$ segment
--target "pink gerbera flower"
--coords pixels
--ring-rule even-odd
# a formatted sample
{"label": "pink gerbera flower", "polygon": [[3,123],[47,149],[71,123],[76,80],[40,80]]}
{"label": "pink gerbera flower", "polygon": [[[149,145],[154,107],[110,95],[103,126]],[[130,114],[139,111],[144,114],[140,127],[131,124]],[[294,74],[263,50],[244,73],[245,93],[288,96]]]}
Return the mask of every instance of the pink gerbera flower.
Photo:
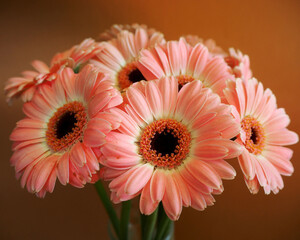
{"label": "pink gerbera flower", "polygon": [[230,48],[229,50],[229,54],[224,51],[221,47],[217,46],[215,41],[211,39],[209,39],[205,41],[201,38],[195,35],[188,35],[183,38],[191,45],[194,46],[198,43],[201,43],[205,45],[208,49],[210,54],[214,56],[219,56],[223,57],[228,66],[231,68],[231,72],[236,76],[234,77],[242,78],[246,80],[251,78],[252,76],[252,72],[250,68],[250,61],[248,55],[244,55],[241,51]]}
{"label": "pink gerbera flower", "polygon": [[52,193],[57,177],[63,185],[69,183],[74,186],[81,187],[87,182],[91,181],[92,174],[99,170],[99,165],[96,154],[93,149],[99,147],[105,143],[105,135],[112,130],[119,126],[119,120],[110,113],[109,109],[121,103],[122,99],[118,91],[111,87],[105,76],[97,71],[92,67],[87,65],[77,77],[70,68],[66,68],[59,74],[57,79],[52,86],[45,85],[41,86],[31,101],[24,104],[23,110],[27,117],[18,122],[10,137],[11,140],[14,141],[13,148],[14,153],[11,159],[11,163],[15,168],[17,177],[22,176],[21,182],[22,188],[26,185],[29,192],[35,193],[40,197],[44,197],[47,191]]}
{"label": "pink gerbera flower", "polygon": [[139,62],[139,68],[148,81],[149,80],[160,78],[164,76],[174,76],[178,78],[179,87],[181,87],[188,82],[195,80],[201,80],[205,87],[211,88],[214,92],[218,94],[223,98],[223,90],[226,86],[226,81],[229,79],[234,79],[234,76],[230,74],[230,70],[222,57],[210,55],[208,49],[203,44],[199,43],[192,47],[182,38],[178,41],[170,41],[163,45],[158,45],[151,49],[141,51],[141,56]]}
{"label": "pink gerbera flower", "polygon": [[230,107],[221,103],[219,96],[211,92],[211,90],[203,87],[199,80],[185,85],[178,93],[178,82],[172,77],[161,79],[156,81],[142,82],[132,85],[126,92],[128,104],[124,105],[125,111],[119,110],[112,111],[122,120],[119,131],[111,131],[107,137],[107,143],[100,149],[103,155],[100,159],[101,163],[106,166],[101,173],[102,177],[107,180],[112,180],[109,186],[112,192],[112,200],[116,202],[128,200],[140,194],[140,211],[145,214],[151,214],[156,208],[158,203],[162,201],[165,210],[170,219],[177,220],[181,212],[183,206],[191,206],[196,209],[203,210],[206,206],[214,203],[213,193],[223,192],[222,179],[232,179],[235,175],[234,169],[224,160],[238,156],[240,152],[240,145],[229,140],[239,132],[239,127],[230,113]]}
{"label": "pink gerbera flower", "polygon": [[134,33],[125,30],[120,32],[117,36],[117,38],[113,39],[109,42],[103,42],[103,51],[97,54],[97,56],[93,62],[94,65],[98,67],[101,72],[108,74],[111,80],[115,87],[121,91],[129,87],[132,83],[140,81],[145,79],[137,67],[137,61],[141,50],[153,46],[157,43],[161,43],[164,42],[163,34],[157,33],[150,36],[145,29],[141,28],[137,28]]}
{"label": "pink gerbera flower", "polygon": [[163,39],[163,34],[157,31],[153,28],[149,28],[145,25],[143,24],[139,24],[135,23],[131,25],[127,24],[126,25],[116,24],[112,25],[111,28],[100,34],[99,39],[100,37],[100,41],[108,41],[117,38],[118,34],[125,30],[126,30],[134,34],[139,29],[144,29],[147,33],[150,38],[156,35],[158,37]]}
{"label": "pink gerbera flower", "polygon": [[207,47],[210,54],[219,56],[223,57],[227,56],[227,53],[219,46],[217,46],[216,42],[212,39],[208,39],[204,41],[204,40],[196,35],[188,35],[183,37],[187,42],[188,43],[193,47],[199,43],[201,43]]}
{"label": "pink gerbera flower", "polygon": [[232,48],[230,48],[229,51],[229,55],[225,57],[224,58],[225,61],[231,69],[232,73],[233,74],[238,78],[242,78],[245,80],[247,80],[251,78],[252,76],[252,72],[250,68],[250,61],[248,55],[244,55],[241,51],[237,50],[237,51]]}
{"label": "pink gerbera flower", "polygon": [[36,60],[32,64],[36,71],[26,71],[22,73],[23,77],[18,77],[10,78],[7,83],[5,87],[6,96],[8,103],[13,98],[21,96],[22,100],[26,102],[31,100],[36,90],[40,85],[49,83],[57,78],[59,71],[66,67],[72,68],[75,73],[78,73],[83,66],[88,63],[88,60],[93,57],[97,52],[101,51],[101,45],[97,43],[92,39],[86,39],[80,44],[73,47],[65,52],[56,54],[53,58],[49,68],[44,62]]}
{"label": "pink gerbera flower", "polygon": [[293,167],[290,161],[293,151],[283,146],[298,143],[298,135],[286,128],[290,121],[283,108],[277,108],[275,97],[269,89],[264,90],[263,85],[253,78],[247,81],[243,81],[239,79],[235,82],[228,82],[228,88],[224,91],[228,102],[236,108],[234,115],[237,121],[241,126],[241,131],[236,141],[243,146],[243,152],[238,158],[240,166],[244,174],[245,180],[250,192],[255,193],[259,192],[259,185],[263,187],[266,194],[269,194],[272,190],[275,194],[284,187],[281,175],[285,175],[290,176],[293,172]]}

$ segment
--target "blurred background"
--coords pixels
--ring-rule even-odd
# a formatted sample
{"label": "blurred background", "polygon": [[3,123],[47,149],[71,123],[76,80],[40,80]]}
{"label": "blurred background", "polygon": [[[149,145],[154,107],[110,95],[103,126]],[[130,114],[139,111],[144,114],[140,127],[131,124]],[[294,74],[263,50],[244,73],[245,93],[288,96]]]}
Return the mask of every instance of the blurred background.
{"label": "blurred background", "polygon": [[[279,107],[284,107],[292,120],[289,129],[300,133],[299,91],[300,87],[300,0],[232,1],[211,1],[173,0],[133,1],[71,0],[31,1],[6,1],[1,3],[0,12],[0,58],[1,88],[9,77],[20,76],[21,71],[31,69],[30,62],[36,58],[48,62],[55,53],[67,49],[88,37],[97,37],[99,33],[116,23],[123,24],[142,23],[161,31],[165,34],[166,39],[175,39],[184,34],[196,34],[205,39],[212,38],[224,49],[234,47],[249,55],[254,76],[275,93]],[[53,194],[47,194],[46,199],[39,199],[20,187],[20,182],[15,180],[14,169],[8,164],[11,154],[9,136],[17,121],[24,117],[21,110],[22,102],[17,100],[11,107],[7,105],[2,91],[0,104],[1,108],[0,124],[1,128],[0,195],[0,239],[91,239],[108,239],[107,230],[108,219],[93,186],[88,184],[83,190],[68,186],[64,187],[57,183]],[[300,239],[300,195],[299,191],[300,171],[300,145],[290,147],[295,151],[292,161],[296,170],[292,177],[284,177],[285,187],[279,194],[266,196],[261,190],[258,195],[251,195],[245,185],[237,161],[230,161],[237,171],[236,180],[224,182],[225,189],[224,193],[216,197],[216,204],[202,212],[189,208],[184,208],[180,220],[176,222],[175,240],[186,239],[273,239]]]}

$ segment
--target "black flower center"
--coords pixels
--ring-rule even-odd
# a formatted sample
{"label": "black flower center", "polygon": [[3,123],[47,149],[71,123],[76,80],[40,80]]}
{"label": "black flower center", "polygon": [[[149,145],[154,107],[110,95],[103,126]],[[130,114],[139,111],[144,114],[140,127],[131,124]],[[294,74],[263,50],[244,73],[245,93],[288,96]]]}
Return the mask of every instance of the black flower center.
{"label": "black flower center", "polygon": [[76,122],[77,124],[77,120],[75,116],[75,113],[73,112],[68,111],[63,114],[57,122],[56,127],[56,136],[59,140],[60,139],[66,135],[73,132],[73,127],[74,129]]}
{"label": "black flower center", "polygon": [[254,144],[257,144],[258,142],[258,133],[256,129],[255,128],[251,128],[251,137],[250,138]]}
{"label": "black flower center", "polygon": [[156,151],[158,155],[159,153],[163,156],[167,155],[168,154],[170,155],[175,152],[176,148],[178,145],[178,139],[172,132],[172,131],[165,129],[163,132],[159,133],[155,133],[151,143],[151,149]]}
{"label": "black flower center", "polygon": [[133,70],[129,73],[128,78],[132,83],[138,82],[142,80],[145,80],[145,78],[139,70],[139,68],[138,70],[137,68]]}

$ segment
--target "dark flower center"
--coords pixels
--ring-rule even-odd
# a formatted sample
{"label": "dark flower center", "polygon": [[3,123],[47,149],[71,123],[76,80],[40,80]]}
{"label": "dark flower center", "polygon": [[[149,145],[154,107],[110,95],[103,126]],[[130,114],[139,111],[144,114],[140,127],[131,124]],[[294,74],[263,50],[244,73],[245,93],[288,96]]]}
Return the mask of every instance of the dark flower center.
{"label": "dark flower center", "polygon": [[250,139],[252,140],[255,145],[259,142],[258,136],[258,132],[257,129],[253,128],[251,128],[251,132],[252,132]]}
{"label": "dark flower center", "polygon": [[142,135],[139,143],[138,141],[140,154],[143,156],[144,161],[151,164],[156,167],[161,168],[165,168],[170,169],[175,168],[181,165],[188,155],[190,150],[191,134],[185,125],[173,119],[163,119],[155,121],[144,128]]}
{"label": "dark flower center", "polygon": [[133,83],[138,82],[142,80],[145,80],[145,78],[139,70],[140,69],[135,68],[137,69],[132,70],[129,74],[128,76],[129,80]]}
{"label": "dark flower center", "polygon": [[63,151],[66,149],[68,149],[75,143],[82,140],[84,130],[86,126],[87,122],[87,115],[86,110],[82,103],[76,101],[65,104],[63,107],[58,108],[49,121],[46,133],[46,137],[47,143],[51,150],[55,152]]}
{"label": "dark flower center", "polygon": [[137,63],[135,62],[131,62],[133,63],[129,63],[126,65],[119,71],[117,79],[118,80],[117,85],[120,89],[121,90],[123,90],[127,88],[132,84],[136,82],[138,82],[142,80],[145,80],[145,78],[137,67]]}
{"label": "dark flower center", "polygon": [[71,133],[72,132],[74,127],[75,127],[75,123],[77,123],[77,119],[75,117],[75,113],[73,112],[65,112],[60,118],[57,122],[56,125],[56,135],[58,139],[60,139],[69,133]]}
{"label": "dark flower center", "polygon": [[245,136],[244,144],[246,149],[251,153],[256,155],[261,153],[265,145],[265,137],[264,130],[262,126],[259,121],[258,121],[254,118],[250,116],[245,116],[241,123],[241,127],[244,132]]}
{"label": "dark flower center", "polygon": [[166,128],[163,132],[159,133],[157,131],[154,136],[151,143],[151,149],[155,150],[159,155],[160,152],[162,156],[165,156],[166,154],[170,154],[169,155],[175,152],[175,150],[178,145],[178,139],[174,134],[172,130],[170,131],[166,131]]}

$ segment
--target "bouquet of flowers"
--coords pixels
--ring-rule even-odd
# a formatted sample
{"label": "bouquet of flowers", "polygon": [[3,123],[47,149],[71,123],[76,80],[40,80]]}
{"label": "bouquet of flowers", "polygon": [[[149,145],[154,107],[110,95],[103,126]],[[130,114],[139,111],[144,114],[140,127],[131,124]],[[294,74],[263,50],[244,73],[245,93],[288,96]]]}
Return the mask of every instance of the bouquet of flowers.
{"label": "bouquet of flowers", "polygon": [[[298,143],[298,134],[287,129],[290,119],[283,108],[278,108],[274,94],[253,77],[248,56],[231,48],[227,53],[211,39],[204,41],[195,35],[183,36],[175,41],[166,41],[162,33],[143,25],[115,25],[100,35],[97,41],[90,38],[64,52],[56,54],[49,65],[37,60],[32,63],[36,71],[23,71],[22,76],[9,79],[5,87],[8,103],[19,96],[24,101],[23,110],[26,116],[18,122],[10,137],[13,153],[10,162],[15,168],[17,178],[21,178],[21,186],[42,199],[48,191],[52,194],[57,179],[63,185],[70,184],[81,189],[87,183],[94,183],[110,219],[111,239],[129,239],[130,199],[139,198],[139,207],[141,214],[141,239],[171,239],[174,229],[173,222],[179,219],[183,207],[191,207],[201,211],[215,203],[213,195],[223,193],[222,179],[234,179],[236,172],[227,160],[237,158],[249,191],[255,195],[261,186],[266,194],[279,192],[284,186],[282,176],[290,176],[294,170],[291,161],[293,151],[285,146]],[[122,203],[120,218],[111,203]],[[102,181],[109,181],[110,199]]]}

